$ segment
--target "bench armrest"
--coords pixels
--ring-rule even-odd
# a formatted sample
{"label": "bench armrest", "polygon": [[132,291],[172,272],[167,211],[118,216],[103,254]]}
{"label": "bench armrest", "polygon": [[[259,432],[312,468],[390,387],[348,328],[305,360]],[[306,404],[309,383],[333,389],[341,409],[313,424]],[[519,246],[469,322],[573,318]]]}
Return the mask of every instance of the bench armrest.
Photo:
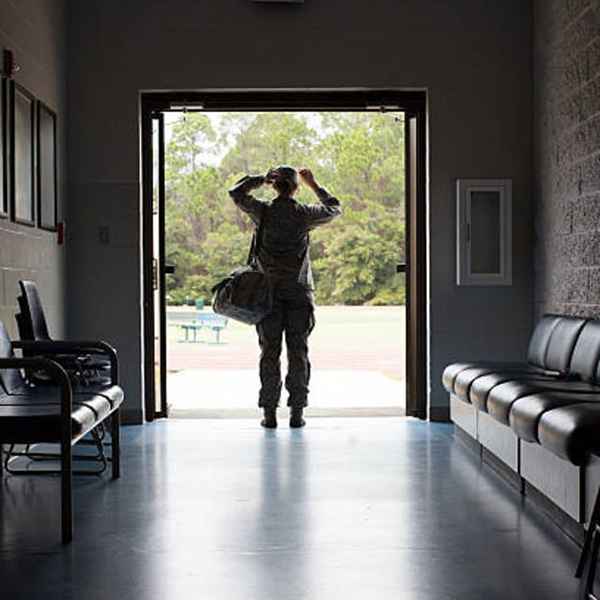
{"label": "bench armrest", "polygon": [[43,354],[64,354],[77,353],[100,354],[107,356],[110,360],[111,372],[111,383],[118,386],[119,376],[119,369],[117,352],[109,343],[102,341],[57,341],[53,340],[35,341],[26,340],[12,342],[12,347],[26,351]]}
{"label": "bench armrest", "polygon": [[42,370],[48,374],[52,380],[57,384],[61,391],[61,418],[63,429],[63,435],[69,435],[69,440],[71,436],[72,391],[72,386],[68,375],[64,368],[55,361],[47,358],[39,357],[32,357],[22,358],[13,357],[9,358],[0,358],[0,369],[35,369]]}

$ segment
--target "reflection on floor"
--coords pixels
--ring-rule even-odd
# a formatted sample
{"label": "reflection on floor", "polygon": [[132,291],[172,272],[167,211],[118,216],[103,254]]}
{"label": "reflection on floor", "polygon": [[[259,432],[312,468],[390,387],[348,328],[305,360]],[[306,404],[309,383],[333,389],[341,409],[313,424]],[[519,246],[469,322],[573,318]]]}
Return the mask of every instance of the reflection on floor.
{"label": "reflection on floor", "polygon": [[[167,396],[171,406],[169,414],[174,417],[251,417],[257,415],[257,401],[260,382],[257,369],[216,370],[202,369],[187,369],[169,375],[167,381]],[[315,371],[311,378],[310,409],[306,412],[310,416],[403,416],[405,403],[405,381],[385,376],[381,371],[358,371],[338,369],[320,370]],[[288,394],[283,390],[281,405],[285,406]]]}
{"label": "reflection on floor", "polygon": [[77,479],[75,498],[75,542],[63,549],[59,541],[58,480],[42,478],[5,478],[3,482],[0,575],[4,597],[21,599],[218,600],[421,600],[574,599],[577,584],[572,576],[578,548],[489,469],[481,466],[470,451],[454,440],[450,425],[424,423],[402,418],[358,419],[312,419],[305,430],[262,431],[254,420],[226,420],[174,421],[124,429],[124,475],[121,481]]}

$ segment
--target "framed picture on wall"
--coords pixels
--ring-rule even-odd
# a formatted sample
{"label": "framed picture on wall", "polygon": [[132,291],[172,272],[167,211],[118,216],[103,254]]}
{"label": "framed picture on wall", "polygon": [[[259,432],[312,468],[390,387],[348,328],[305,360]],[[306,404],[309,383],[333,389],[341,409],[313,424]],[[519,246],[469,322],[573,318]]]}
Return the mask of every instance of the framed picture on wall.
{"label": "framed picture on wall", "polygon": [[8,128],[7,123],[7,90],[6,79],[0,77],[0,218],[6,218],[8,215],[8,184],[7,135]]}
{"label": "framed picture on wall", "polygon": [[40,101],[38,103],[37,128],[37,146],[38,150],[37,165],[37,204],[38,226],[43,229],[55,232],[57,225],[57,174],[56,113]]}
{"label": "framed picture on wall", "polygon": [[12,217],[15,222],[35,227],[35,99],[28,91],[13,82],[11,98],[12,148],[11,156],[12,170]]}

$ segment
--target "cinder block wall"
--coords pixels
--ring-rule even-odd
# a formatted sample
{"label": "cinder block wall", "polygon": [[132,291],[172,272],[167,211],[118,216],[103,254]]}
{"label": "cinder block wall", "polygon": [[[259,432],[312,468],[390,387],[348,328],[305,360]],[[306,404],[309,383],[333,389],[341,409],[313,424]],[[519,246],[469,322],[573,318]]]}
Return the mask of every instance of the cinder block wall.
{"label": "cinder block wall", "polygon": [[549,311],[600,317],[600,0],[536,0],[534,8],[535,39],[534,60],[535,81],[534,96],[535,190],[535,308],[537,315]]}
{"label": "cinder block wall", "polygon": [[[64,168],[66,164],[65,140],[66,136],[66,2],[62,0],[37,0],[33,3],[20,0],[0,0],[0,48],[13,49],[20,70],[15,77],[16,81],[58,113],[58,157],[59,219],[62,218],[65,201]],[[7,219],[0,219],[0,318],[13,336],[17,333],[14,316],[17,310],[18,279],[27,278],[37,281],[46,307],[51,333],[59,339],[64,336],[64,305],[66,272],[65,263],[65,246],[57,246],[55,233],[12,223]]]}

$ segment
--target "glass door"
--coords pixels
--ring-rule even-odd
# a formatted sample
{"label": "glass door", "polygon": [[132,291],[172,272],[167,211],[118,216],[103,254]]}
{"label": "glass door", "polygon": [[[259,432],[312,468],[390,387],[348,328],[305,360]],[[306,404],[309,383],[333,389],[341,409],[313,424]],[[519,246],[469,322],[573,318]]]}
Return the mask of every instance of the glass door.
{"label": "glass door", "polygon": [[166,317],[165,294],[165,279],[167,271],[164,264],[164,209],[165,189],[164,166],[164,113],[160,112],[152,115],[152,154],[153,162],[152,185],[152,270],[154,337],[154,418],[166,417],[168,413],[168,407],[166,389],[167,357],[166,348]]}

